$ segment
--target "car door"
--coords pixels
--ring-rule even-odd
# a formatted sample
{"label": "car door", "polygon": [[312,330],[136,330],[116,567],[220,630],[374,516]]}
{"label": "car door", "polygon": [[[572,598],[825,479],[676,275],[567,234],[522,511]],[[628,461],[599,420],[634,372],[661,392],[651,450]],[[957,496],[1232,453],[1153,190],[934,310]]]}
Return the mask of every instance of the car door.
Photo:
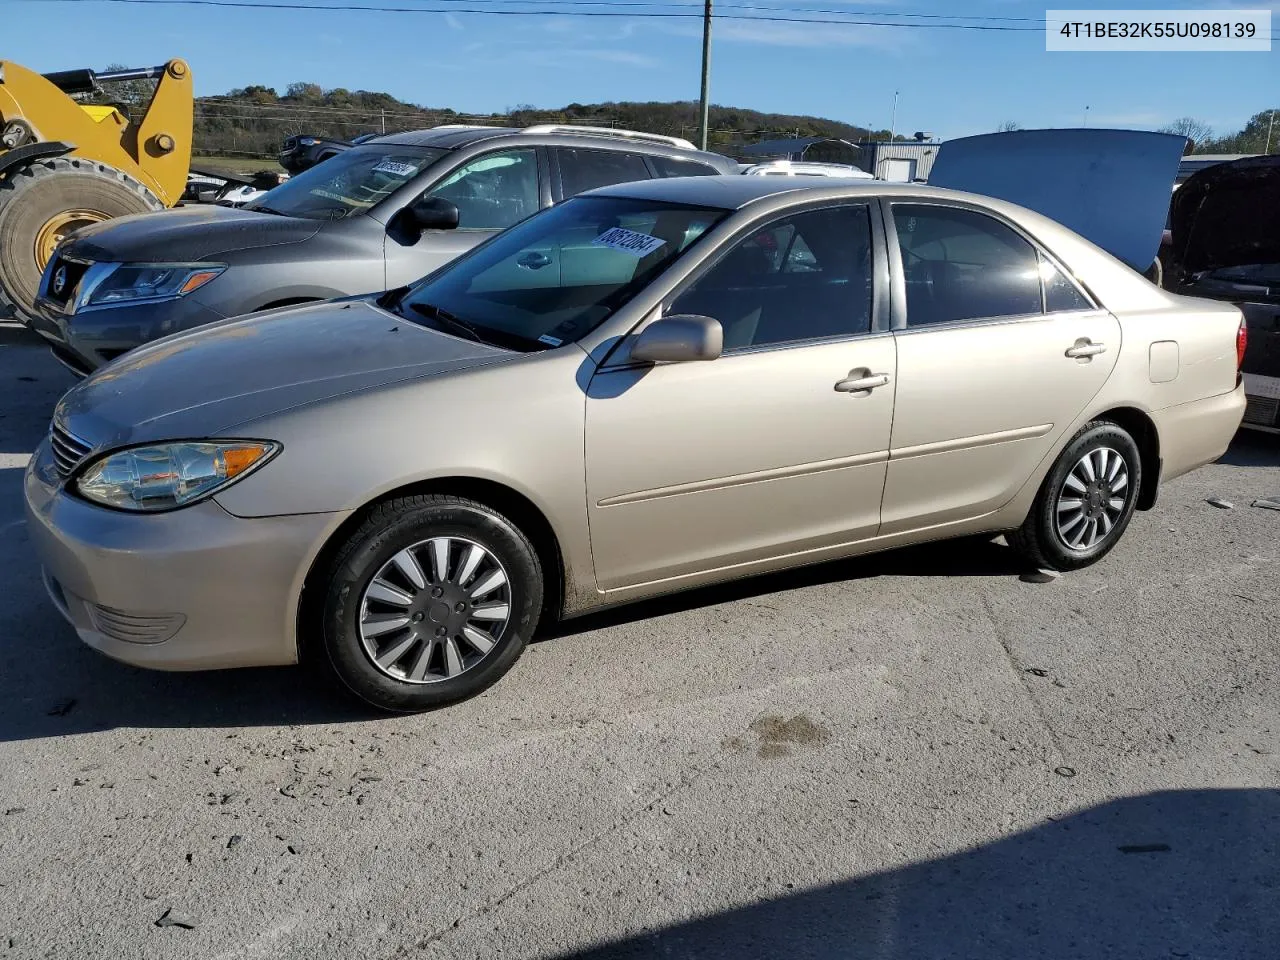
{"label": "car door", "polygon": [[894,340],[887,327],[887,273],[876,279],[883,252],[877,207],[851,202],[792,214],[756,226],[667,301],[665,315],[692,314],[715,317],[723,326],[725,348],[718,360],[645,366],[605,365],[589,381],[586,417],[586,456],[589,527],[598,583],[606,590],[828,548],[876,534],[893,410]]}
{"label": "car door", "polygon": [[389,228],[385,239],[386,285],[388,289],[410,283],[429,273],[502,230],[538,211],[540,207],[539,150],[533,146],[492,151],[472,158],[444,175],[423,193],[423,197],[438,197],[454,203],[459,208],[459,225],[454,230],[427,230],[418,235],[405,235],[404,229]]}
{"label": "car door", "polygon": [[1096,307],[1055,262],[1012,225],[976,207],[918,201],[884,202],[894,289],[898,372],[895,411],[881,528],[883,534],[955,522],[989,513],[1010,500],[1105,383],[1120,349],[1120,324],[1110,313]]}

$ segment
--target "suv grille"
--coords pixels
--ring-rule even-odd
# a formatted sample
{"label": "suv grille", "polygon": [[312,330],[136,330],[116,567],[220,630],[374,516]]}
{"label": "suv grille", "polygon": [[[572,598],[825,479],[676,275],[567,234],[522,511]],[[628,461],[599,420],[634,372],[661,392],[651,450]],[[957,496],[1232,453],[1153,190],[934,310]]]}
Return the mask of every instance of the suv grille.
{"label": "suv grille", "polygon": [[54,424],[50,431],[51,446],[59,476],[65,481],[92,451],[92,446]]}
{"label": "suv grille", "polygon": [[[60,304],[65,305],[73,298],[77,291],[80,283],[88,269],[90,264],[64,259],[56,256],[49,268],[49,286],[46,292],[48,298]],[[58,279],[62,280],[61,289],[56,289]]]}

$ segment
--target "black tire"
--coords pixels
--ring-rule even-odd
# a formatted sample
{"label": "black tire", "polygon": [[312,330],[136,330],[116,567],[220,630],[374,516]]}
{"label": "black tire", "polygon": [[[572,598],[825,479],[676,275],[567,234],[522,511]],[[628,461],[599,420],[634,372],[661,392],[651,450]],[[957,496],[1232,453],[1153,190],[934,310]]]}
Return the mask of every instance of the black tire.
{"label": "black tire", "polygon": [[30,318],[42,270],[35,253],[36,240],[42,227],[59,212],[88,209],[107,219],[163,209],[164,204],[141,183],[112,167],[75,157],[59,157],[37,161],[8,172],[0,182],[0,316],[10,313],[20,319]]}
{"label": "black tire", "polygon": [[[1123,534],[1134,512],[1142,482],[1141,456],[1136,443],[1128,432],[1113,421],[1099,420],[1085,425],[1066,446],[1046,478],[1023,525],[1007,536],[1009,543],[1037,567],[1064,571],[1082,568],[1099,560],[1113,548]],[[1073,546],[1059,527],[1059,502],[1065,491],[1068,477],[1087,454],[1100,455],[1103,450],[1115,452],[1123,459],[1127,480],[1122,490],[1115,491],[1116,500],[1123,493],[1123,506],[1114,518],[1106,517],[1112,524],[1105,534],[1100,534],[1097,541],[1087,546]],[[1082,512],[1092,509],[1106,511],[1101,502],[1113,495],[1098,489],[1081,494]],[[1065,524],[1074,519],[1075,511],[1065,511]],[[1099,502],[1096,507],[1087,499],[1095,494]]]}
{"label": "black tire", "polygon": [[[416,712],[444,706],[474,696],[500,679],[516,662],[536,628],[542,608],[544,587],[542,568],[534,548],[524,534],[506,518],[484,504],[444,495],[421,495],[392,500],[377,506],[337,552],[324,582],[323,644],[335,674],[352,693],[375,707],[391,712]],[[476,661],[460,673],[424,683],[396,677],[376,665],[363,644],[360,625],[364,592],[387,563],[408,547],[442,537],[459,538],[480,545],[505,570],[509,616],[487,653],[470,652]],[[405,656],[408,663],[430,641],[423,638]],[[404,627],[405,631],[430,627],[429,618],[418,627]],[[424,565],[428,580],[435,580],[432,570]],[[439,661],[443,665],[444,650],[439,650]],[[399,642],[393,637],[386,646]]]}

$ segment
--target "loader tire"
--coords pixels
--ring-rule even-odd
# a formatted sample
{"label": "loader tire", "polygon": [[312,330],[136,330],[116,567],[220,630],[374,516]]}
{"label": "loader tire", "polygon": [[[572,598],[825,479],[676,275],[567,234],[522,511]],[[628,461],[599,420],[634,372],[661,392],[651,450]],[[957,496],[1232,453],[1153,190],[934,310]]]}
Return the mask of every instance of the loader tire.
{"label": "loader tire", "polygon": [[31,314],[42,271],[54,246],[63,235],[88,224],[126,215],[161,210],[165,206],[145,185],[107,165],[76,157],[60,157],[37,161],[7,173],[0,183],[0,318],[9,315],[25,321]]}

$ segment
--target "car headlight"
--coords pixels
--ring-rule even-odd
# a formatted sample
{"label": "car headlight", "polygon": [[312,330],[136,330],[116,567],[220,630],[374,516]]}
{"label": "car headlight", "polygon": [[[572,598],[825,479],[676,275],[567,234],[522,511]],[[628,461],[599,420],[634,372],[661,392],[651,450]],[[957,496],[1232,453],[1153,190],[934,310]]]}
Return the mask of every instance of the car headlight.
{"label": "car headlight", "polygon": [[115,508],[142,512],[170,510],[196,503],[242,478],[269,459],[280,449],[280,445],[271,441],[212,440],[175,442],[124,449],[107,454],[92,462],[74,482],[75,490],[88,501]]}
{"label": "car headlight", "polygon": [[120,264],[91,290],[85,302],[85,306],[122,302],[184,296],[203,286],[225,271],[226,264],[194,263],[152,263],[148,264]]}

